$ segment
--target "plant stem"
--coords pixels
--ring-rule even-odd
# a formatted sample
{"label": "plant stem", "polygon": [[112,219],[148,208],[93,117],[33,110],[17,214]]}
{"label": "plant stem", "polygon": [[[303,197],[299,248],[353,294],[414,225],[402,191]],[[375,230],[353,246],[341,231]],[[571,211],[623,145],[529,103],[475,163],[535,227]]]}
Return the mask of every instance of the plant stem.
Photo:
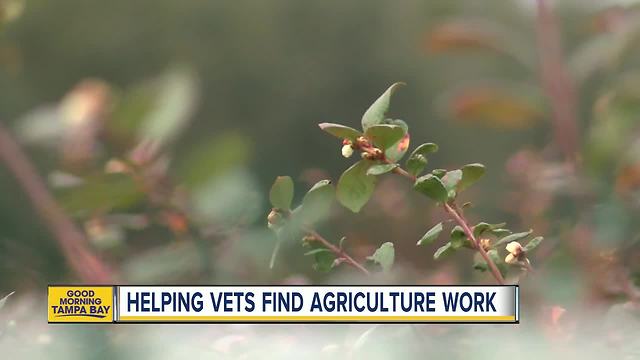
{"label": "plant stem", "polygon": [[579,146],[579,135],[576,108],[577,101],[572,80],[566,68],[563,55],[558,22],[545,0],[537,0],[537,16],[536,20],[537,44],[542,84],[545,92],[551,104],[553,115],[554,139],[555,143],[564,155],[567,161],[575,163],[577,153]]}
{"label": "plant stem", "polygon": [[0,159],[14,176],[26,194],[38,214],[54,236],[67,262],[83,282],[98,284],[107,284],[113,282],[114,276],[111,269],[95,254],[91,250],[83,233],[78,229],[70,218],[65,213],[48,190],[44,182],[29,159],[6,129],[0,125]]}
{"label": "plant stem", "polygon": [[[481,255],[490,268],[492,274],[499,284],[504,285],[505,281],[501,273],[495,264],[490,258],[487,253],[482,247],[468,224],[468,222],[464,217],[455,207],[448,203],[443,203],[443,206],[446,212],[455,220],[458,225],[460,225],[468,238],[474,245],[476,249]],[[393,172],[415,182],[416,178],[405,170],[400,167],[396,167]]]}
{"label": "plant stem", "polygon": [[447,203],[443,204],[446,212],[450,214],[454,219],[463,229],[463,230],[471,242],[474,244],[476,249],[481,255],[490,268],[492,274],[498,282],[499,284],[504,285],[505,281],[501,273],[495,264],[490,258],[473,233],[473,232],[469,226],[467,221],[462,214],[459,213],[456,208]]}
{"label": "plant stem", "polygon": [[[394,168],[393,172],[406,178],[412,181],[413,182],[415,182],[417,178],[409,173],[405,170],[399,166],[395,168]],[[387,162],[389,162],[388,159]]]}
{"label": "plant stem", "polygon": [[[464,216],[458,211],[454,203],[443,203],[444,210],[456,221],[456,223],[462,227],[465,234],[472,243],[476,249],[481,255],[490,269],[492,274],[498,283],[502,285],[505,285],[505,280],[495,263],[490,258],[485,250],[483,249]],[[393,168],[393,172],[406,178],[413,182],[415,182],[417,178],[399,166]],[[360,147],[360,149],[370,155],[375,159],[377,155],[374,147],[370,145]],[[378,157],[378,159],[389,164],[396,164],[383,156],[382,158]]]}
{"label": "plant stem", "polygon": [[343,260],[348,264],[356,268],[366,275],[370,275],[370,272],[362,265],[355,260],[343,250],[333,244],[319,234],[315,230],[305,227],[304,231],[315,240],[321,243],[325,247],[336,255],[339,259]]}

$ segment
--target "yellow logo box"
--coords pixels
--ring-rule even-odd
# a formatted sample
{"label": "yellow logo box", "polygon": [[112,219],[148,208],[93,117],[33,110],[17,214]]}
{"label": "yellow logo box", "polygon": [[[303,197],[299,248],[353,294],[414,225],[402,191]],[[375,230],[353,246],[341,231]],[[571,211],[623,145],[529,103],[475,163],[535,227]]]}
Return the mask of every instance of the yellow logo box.
{"label": "yellow logo box", "polygon": [[113,322],[114,318],[114,290],[113,286],[48,286],[48,322],[53,323],[76,323],[80,322],[93,323]]}

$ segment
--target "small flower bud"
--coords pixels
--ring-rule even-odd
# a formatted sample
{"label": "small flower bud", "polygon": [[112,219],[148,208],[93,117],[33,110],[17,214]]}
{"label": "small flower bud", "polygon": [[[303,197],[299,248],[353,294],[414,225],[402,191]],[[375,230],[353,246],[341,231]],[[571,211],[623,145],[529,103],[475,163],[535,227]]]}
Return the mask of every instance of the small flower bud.
{"label": "small flower bud", "polygon": [[509,253],[505,259],[505,262],[509,264],[513,264],[517,263],[522,260],[526,260],[524,255],[524,251],[522,246],[519,242],[513,241],[506,245],[506,249]]}
{"label": "small flower bud", "polygon": [[163,220],[166,225],[170,229],[175,233],[180,234],[187,234],[189,226],[188,221],[185,216],[177,212],[168,211],[163,213],[162,214]]}
{"label": "small flower bud", "polygon": [[480,240],[480,246],[486,251],[490,250],[491,240],[487,238],[483,238],[481,239]]}
{"label": "small flower bud", "polygon": [[109,174],[122,173],[130,172],[130,167],[124,162],[118,159],[113,158],[115,159],[110,159],[105,165],[104,171]]}
{"label": "small flower bud", "polygon": [[315,239],[313,236],[309,235],[305,235],[302,239],[302,246],[307,247],[311,245],[311,244]]}
{"label": "small flower bud", "polygon": [[383,154],[382,150],[378,149],[379,148],[374,148],[372,151],[371,155],[372,159],[381,159],[383,155]]}
{"label": "small flower bud", "polygon": [[523,251],[522,245],[518,242],[517,241],[513,241],[506,245],[506,250],[511,254],[516,257],[518,257]]}
{"label": "small flower bud", "polygon": [[365,148],[370,146],[370,144],[368,140],[365,137],[361,136],[356,139],[356,147],[361,148]]}
{"label": "small flower bud", "polygon": [[354,150],[352,146],[349,144],[344,144],[341,151],[342,152],[342,156],[346,158],[350,158],[353,154]]}
{"label": "small flower bud", "polygon": [[282,223],[282,214],[276,209],[272,209],[267,218],[268,222],[268,226],[271,230],[272,229],[276,227]]}

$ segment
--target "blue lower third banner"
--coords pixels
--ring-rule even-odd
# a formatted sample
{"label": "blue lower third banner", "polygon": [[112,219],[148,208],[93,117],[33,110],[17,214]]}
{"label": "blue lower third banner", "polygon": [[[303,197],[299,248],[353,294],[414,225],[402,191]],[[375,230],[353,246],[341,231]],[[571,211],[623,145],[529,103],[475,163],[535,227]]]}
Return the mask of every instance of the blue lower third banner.
{"label": "blue lower third banner", "polygon": [[[113,286],[106,289],[113,289],[113,307],[107,318],[116,323],[442,323],[519,323],[519,288],[515,286]],[[101,287],[84,286],[79,292],[77,287],[59,286],[49,286],[49,323],[68,322],[105,322],[106,318],[89,316],[73,317],[74,311],[82,312],[97,311],[96,299],[68,299],[69,295],[98,294]],[[55,316],[62,308],[67,316]],[[61,304],[71,304],[76,307],[61,308]],[[111,299],[102,299],[102,304],[111,303]],[[82,307],[84,303],[90,304],[85,311]],[[56,299],[59,293],[65,299]]]}

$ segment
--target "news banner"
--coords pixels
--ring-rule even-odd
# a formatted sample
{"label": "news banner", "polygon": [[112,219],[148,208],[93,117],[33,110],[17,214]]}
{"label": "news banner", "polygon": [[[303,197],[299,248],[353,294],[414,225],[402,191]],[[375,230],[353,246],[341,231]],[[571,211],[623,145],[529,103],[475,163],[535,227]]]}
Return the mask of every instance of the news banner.
{"label": "news banner", "polygon": [[48,289],[48,323],[55,323],[512,323],[519,323],[519,289],[517,285],[497,286],[82,286],[50,285]]}

